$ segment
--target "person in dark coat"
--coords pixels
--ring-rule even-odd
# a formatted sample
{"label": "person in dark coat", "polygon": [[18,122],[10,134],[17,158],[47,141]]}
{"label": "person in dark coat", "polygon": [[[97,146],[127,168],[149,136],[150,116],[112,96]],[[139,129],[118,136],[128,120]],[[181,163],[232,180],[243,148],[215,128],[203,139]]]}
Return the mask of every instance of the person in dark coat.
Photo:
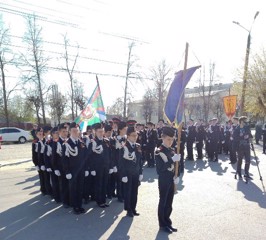
{"label": "person in dark coat", "polygon": [[66,178],[69,182],[70,203],[73,208],[73,214],[80,214],[85,212],[85,210],[82,206],[82,202],[84,186],[84,178],[89,175],[88,166],[88,157],[86,154],[86,147],[84,143],[79,139],[80,132],[79,127],[74,121],[69,126],[70,136],[68,140],[63,144],[62,149],[62,159],[64,171]]}
{"label": "person in dark coat", "polygon": [[95,138],[91,140],[91,142],[89,146],[89,150],[91,154],[90,157],[90,167],[91,175],[95,177],[94,183],[95,185],[95,199],[99,207],[104,208],[109,206],[106,201],[107,194],[108,178],[110,167],[110,153],[111,149],[110,142],[107,138],[104,138],[104,129],[102,123],[97,123],[92,126],[95,132]]}
{"label": "person in dark coat", "polygon": [[234,139],[234,132],[239,125],[239,121],[238,117],[234,117],[233,119],[233,123],[230,130],[230,162],[231,164],[235,164],[237,162],[237,158],[236,139]]}
{"label": "person in dark coat", "polygon": [[187,132],[187,160],[194,161],[193,148],[193,144],[195,143],[196,139],[196,127],[194,125],[194,120],[190,119],[188,123]]}
{"label": "person in dark coat", "polygon": [[255,138],[256,144],[259,144],[260,139],[261,141],[262,133],[262,125],[259,123],[257,123],[255,127]]}
{"label": "person in dark coat", "polygon": [[266,124],[264,124],[262,135],[263,135],[263,154],[266,154]]}
{"label": "person in dark coat", "polygon": [[203,124],[203,120],[201,119],[200,118],[196,125],[196,142],[197,156],[197,160],[202,160],[203,158],[203,144],[206,138],[206,135],[205,128]]}
{"label": "person in dark coat", "polygon": [[137,141],[138,135],[135,127],[130,126],[127,130],[127,140],[125,144],[120,151],[120,162],[121,164],[120,168],[122,179],[121,179],[124,184],[124,210],[127,211],[127,216],[130,217],[138,216],[139,214],[136,209],[138,193],[139,182],[143,179],[142,171],[141,150],[141,146],[135,142]]}
{"label": "person in dark coat", "polygon": [[237,174],[241,180],[242,177],[241,168],[243,158],[245,158],[245,171],[244,178],[253,180],[252,179],[249,174],[250,162],[250,140],[252,136],[250,129],[247,123],[247,117],[243,116],[239,118],[239,125],[235,130],[233,136],[236,142],[236,149],[238,153],[237,170]]}
{"label": "person in dark coat", "polygon": [[148,167],[154,168],[155,163],[154,153],[158,139],[158,137],[156,129],[154,129],[154,125],[152,122],[148,122],[147,125],[148,128],[146,134],[146,159],[148,163]]}
{"label": "person in dark coat", "polygon": [[59,187],[60,191],[60,200],[62,201],[63,205],[64,208],[68,208],[70,207],[69,186],[69,182],[64,171],[63,165],[63,161],[62,156],[63,156],[62,151],[63,144],[67,141],[68,131],[68,126],[63,123],[58,126],[59,133],[59,137],[58,140],[54,140],[52,146],[52,160],[51,158],[52,167],[54,170],[54,172],[58,179],[58,184],[60,185],[55,187],[58,189]]}
{"label": "person in dark coat", "polygon": [[[38,173],[40,182],[40,190],[43,195],[47,195],[47,191],[45,185],[45,167],[43,155],[44,149],[44,142],[43,129],[39,127],[39,128],[36,129],[36,139],[33,140],[32,147],[32,160]],[[43,144],[43,148],[42,146],[41,144]]]}
{"label": "person in dark coat", "polygon": [[59,136],[58,131],[58,127],[54,127],[51,131],[51,138],[46,142],[45,146],[44,155],[44,159],[46,170],[49,173],[52,184],[52,195],[54,200],[58,203],[62,202],[61,201],[60,190],[59,185],[59,181],[58,176],[55,175],[53,166],[52,161],[52,147],[54,143],[54,141],[58,141]]}
{"label": "person in dark coat", "polygon": [[172,211],[172,204],[175,190],[174,187],[175,183],[177,185],[179,181],[179,177],[175,178],[175,174],[174,172],[175,166],[175,162],[180,161],[180,155],[175,154],[174,149],[170,147],[173,145],[174,138],[175,132],[173,128],[169,127],[164,127],[162,135],[162,139],[163,143],[162,144],[155,154],[156,162],[156,168],[158,176],[159,193],[158,216],[160,230],[164,231],[168,233],[177,232],[177,229],[172,226],[172,222],[170,218]]}

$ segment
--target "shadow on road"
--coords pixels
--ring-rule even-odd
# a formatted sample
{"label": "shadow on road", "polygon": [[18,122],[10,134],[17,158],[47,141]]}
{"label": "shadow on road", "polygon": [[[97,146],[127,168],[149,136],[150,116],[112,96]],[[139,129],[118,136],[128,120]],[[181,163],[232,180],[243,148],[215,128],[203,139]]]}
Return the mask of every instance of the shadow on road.
{"label": "shadow on road", "polygon": [[154,179],[158,179],[158,176],[156,171],[156,167],[152,168],[149,168],[145,166],[144,168],[143,166],[143,180],[141,181],[145,182],[152,183],[156,180]]}
{"label": "shadow on road", "polygon": [[108,240],[117,240],[121,239],[122,240],[126,240],[130,239],[130,236],[127,234],[130,228],[133,221],[133,218],[123,217],[118,224],[109,237]]}
{"label": "shadow on road", "polygon": [[237,190],[242,192],[246,200],[247,199],[249,201],[258,203],[258,205],[262,208],[266,208],[266,197],[265,192],[263,195],[263,191],[256,185],[252,182],[250,181],[247,185],[245,182],[240,180],[237,184]]}

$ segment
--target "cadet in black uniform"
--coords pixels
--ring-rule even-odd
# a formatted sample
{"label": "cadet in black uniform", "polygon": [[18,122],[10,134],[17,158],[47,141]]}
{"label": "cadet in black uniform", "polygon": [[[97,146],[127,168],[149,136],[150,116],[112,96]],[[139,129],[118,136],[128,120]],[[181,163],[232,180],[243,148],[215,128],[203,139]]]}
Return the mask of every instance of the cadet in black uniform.
{"label": "cadet in black uniform", "polygon": [[68,132],[67,128],[69,128],[64,124],[60,124],[58,128],[59,130],[59,136],[58,140],[53,141],[52,150],[52,166],[54,170],[55,175],[58,177],[58,181],[59,187],[56,186],[56,189],[60,188],[60,199],[62,202],[64,207],[67,208],[70,206],[69,187],[69,182],[66,178],[66,174],[64,171],[62,157],[62,147],[63,143],[67,140]]}
{"label": "cadet in black uniform", "polygon": [[237,161],[237,148],[236,143],[237,145],[236,141],[233,136],[234,135],[234,131],[235,131],[239,124],[239,122],[237,121],[239,121],[238,117],[234,117],[233,119],[233,123],[230,130],[230,162],[231,164],[235,164]]}
{"label": "cadet in black uniform", "polygon": [[249,174],[250,162],[250,143],[249,139],[252,138],[252,135],[249,127],[246,122],[247,118],[248,117],[243,116],[239,118],[239,125],[234,132],[233,137],[234,138],[236,142],[236,146],[238,153],[237,169],[237,173],[240,179],[242,178],[241,169],[242,161],[244,157],[245,159],[245,173],[244,177],[248,179],[252,179]]}
{"label": "cadet in black uniform", "polygon": [[68,140],[63,144],[62,151],[62,156],[63,166],[66,178],[69,180],[70,203],[73,208],[74,214],[80,214],[85,212],[85,208],[82,208],[82,203],[84,184],[84,177],[89,176],[88,167],[88,158],[86,155],[86,147],[84,143],[80,141],[79,136],[80,132],[79,127],[74,121],[69,125],[70,135]]}
{"label": "cadet in black uniform", "polygon": [[193,150],[193,145],[196,140],[196,127],[192,124],[194,124],[194,121],[191,119],[190,119],[188,124],[187,133],[187,160],[188,160],[194,161]]}
{"label": "cadet in black uniform", "polygon": [[89,146],[89,150],[91,154],[90,157],[90,165],[91,175],[95,177],[95,199],[99,207],[104,208],[110,206],[106,202],[107,191],[108,179],[110,163],[111,159],[110,158],[110,143],[108,139],[104,137],[104,129],[101,123],[97,123],[92,126],[95,131],[95,138],[91,140],[91,142]]}
{"label": "cadet in black uniform", "polygon": [[212,125],[210,126],[209,139],[209,160],[212,161],[217,162],[218,160],[218,146],[220,139],[220,128],[217,124],[217,118],[213,118],[212,121]]}
{"label": "cadet in black uniform", "polygon": [[199,121],[196,126],[196,141],[197,155],[197,159],[198,159],[202,160],[203,158],[203,143],[206,138],[206,134],[204,125],[203,124],[203,120],[201,119],[199,119]]}
{"label": "cadet in black uniform", "polygon": [[146,133],[147,138],[146,139],[146,159],[148,163],[148,167],[154,167],[155,164],[154,153],[158,139],[157,131],[154,128],[154,124],[152,122],[148,122],[147,125],[148,129]]}
{"label": "cadet in black uniform", "polygon": [[157,130],[158,136],[157,147],[160,147],[162,143],[161,134],[162,136],[162,130],[164,126],[164,121],[165,120],[161,119],[158,121]]}
{"label": "cadet in black uniform", "polygon": [[159,222],[160,230],[164,231],[168,233],[175,232],[178,230],[172,227],[172,222],[170,217],[172,210],[172,205],[174,194],[174,185],[179,183],[179,178],[174,178],[174,162],[179,161],[180,159],[180,155],[175,154],[174,150],[171,147],[174,140],[174,136],[175,132],[173,128],[169,127],[164,127],[162,137],[163,142],[160,148],[156,151],[155,155],[156,161],[156,169],[158,174],[159,194],[158,217]]}
{"label": "cadet in black uniform", "polygon": [[58,132],[58,128],[56,127],[51,130],[51,136],[49,140],[47,141],[46,141],[44,153],[44,161],[46,169],[46,171],[47,171],[52,183],[52,195],[54,199],[57,203],[59,203],[61,202],[60,197],[60,193],[58,177],[55,175],[52,163],[52,148],[54,141],[57,141],[59,137]]}
{"label": "cadet in black uniform", "polygon": [[142,171],[141,150],[141,146],[138,144],[136,142],[138,135],[135,127],[131,126],[127,128],[127,139],[126,143],[120,151],[120,161],[121,165],[120,168],[122,179],[121,179],[124,184],[124,208],[127,212],[127,216],[131,217],[140,215],[136,210],[138,191],[139,183],[143,178]]}
{"label": "cadet in black uniform", "polygon": [[118,123],[118,134],[115,138],[114,136],[115,143],[114,158],[114,172],[113,177],[114,175],[113,182],[113,193],[116,189],[117,198],[118,196],[118,201],[123,202],[124,200],[124,193],[123,184],[121,180],[122,176],[121,175],[119,158],[120,150],[124,145],[126,141],[126,137],[127,127],[127,123],[122,121]]}
{"label": "cadet in black uniform", "polygon": [[104,128],[104,136],[109,142],[109,149],[108,147],[110,160],[109,167],[108,183],[107,188],[107,197],[110,199],[112,199],[112,184],[111,180],[114,173],[114,169],[113,171],[114,165],[114,157],[115,145],[115,141],[113,137],[112,136],[112,130],[113,130],[111,125],[105,125]]}
{"label": "cadet in black uniform", "polygon": [[[45,167],[43,158],[41,159],[39,146],[40,146],[39,142],[40,140],[43,144],[43,129],[39,127],[40,128],[37,128],[35,132],[36,134],[36,139],[33,141],[32,146],[32,160],[35,166],[37,171],[38,171],[40,183],[40,190],[43,195],[46,195],[47,193],[45,186],[45,176],[44,178]],[[43,149],[44,151],[44,146]]]}

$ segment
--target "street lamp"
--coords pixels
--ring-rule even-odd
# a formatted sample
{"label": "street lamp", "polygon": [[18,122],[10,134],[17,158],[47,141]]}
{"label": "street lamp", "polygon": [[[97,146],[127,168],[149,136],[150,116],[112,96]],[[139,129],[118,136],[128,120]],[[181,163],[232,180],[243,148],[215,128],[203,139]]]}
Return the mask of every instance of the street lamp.
{"label": "street lamp", "polygon": [[254,18],[250,28],[250,30],[249,30],[240,24],[239,22],[233,21],[233,23],[239,26],[248,32],[247,44],[246,51],[245,61],[244,70],[243,78],[242,89],[242,93],[240,107],[240,115],[244,115],[245,113],[244,109],[245,103],[245,96],[247,81],[248,70],[249,56],[250,52],[251,36],[251,32],[253,25],[255,21],[255,20],[259,14],[259,12],[258,10],[254,16]]}

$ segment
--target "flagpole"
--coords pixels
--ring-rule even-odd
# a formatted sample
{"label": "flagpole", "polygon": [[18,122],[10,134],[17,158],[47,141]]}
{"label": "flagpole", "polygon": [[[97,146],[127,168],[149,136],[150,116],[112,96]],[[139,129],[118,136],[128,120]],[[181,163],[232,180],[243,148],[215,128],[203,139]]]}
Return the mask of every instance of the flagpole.
{"label": "flagpole", "polygon": [[[180,154],[180,150],[181,136],[182,132],[183,122],[182,122],[180,123],[179,124],[178,129],[178,133],[177,150],[177,154]],[[187,68],[188,56],[188,51],[189,45],[190,44],[186,43],[185,56],[184,68],[183,75],[183,79],[182,84],[184,81],[184,79],[186,75]],[[175,178],[179,177],[178,176],[179,164],[180,163],[176,162],[175,167]],[[177,185],[175,185],[175,192],[177,192]],[[176,113],[176,123],[178,119],[177,118],[177,110]],[[182,95],[185,93],[183,91]],[[180,99],[182,99],[182,96],[181,97]]]}

